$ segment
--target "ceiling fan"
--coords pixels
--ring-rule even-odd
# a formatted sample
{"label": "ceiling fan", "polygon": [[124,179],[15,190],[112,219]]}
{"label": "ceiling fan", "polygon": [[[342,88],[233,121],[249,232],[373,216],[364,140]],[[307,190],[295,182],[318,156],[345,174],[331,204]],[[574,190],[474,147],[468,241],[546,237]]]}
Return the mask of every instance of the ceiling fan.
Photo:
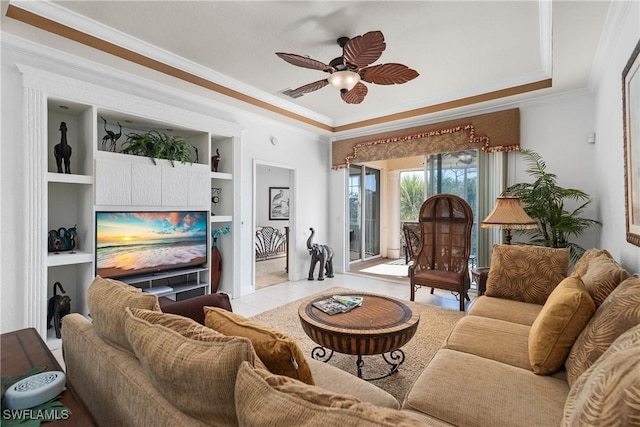
{"label": "ceiling fan", "polygon": [[336,41],[343,50],[343,54],[327,64],[308,57],[295,54],[277,52],[276,55],[292,65],[326,72],[330,74],[326,79],[307,84],[287,92],[288,96],[297,97],[318,90],[330,84],[340,91],[342,99],[349,104],[360,104],[368,93],[367,87],[360,81],[382,85],[403,84],[417,77],[419,73],[403,64],[392,63],[369,66],[379,59],[386,46],[383,35],[381,31],[372,31],[362,35],[351,38],[341,37]]}

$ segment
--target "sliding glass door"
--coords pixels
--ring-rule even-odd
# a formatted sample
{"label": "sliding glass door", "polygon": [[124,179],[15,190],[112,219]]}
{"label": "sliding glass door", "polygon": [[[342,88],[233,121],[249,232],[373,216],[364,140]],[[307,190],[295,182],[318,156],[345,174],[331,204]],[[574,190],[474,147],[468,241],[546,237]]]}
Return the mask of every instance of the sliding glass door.
{"label": "sliding glass door", "polygon": [[380,187],[380,171],[369,167],[357,165],[350,165],[349,170],[348,192],[349,220],[349,256],[351,262],[363,260],[380,255],[380,198],[381,194]]}

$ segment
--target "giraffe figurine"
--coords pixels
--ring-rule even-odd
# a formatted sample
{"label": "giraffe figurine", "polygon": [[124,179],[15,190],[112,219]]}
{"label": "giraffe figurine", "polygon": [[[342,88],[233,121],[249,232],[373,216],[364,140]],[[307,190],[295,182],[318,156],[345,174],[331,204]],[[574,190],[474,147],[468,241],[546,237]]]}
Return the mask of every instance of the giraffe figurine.
{"label": "giraffe figurine", "polygon": [[61,121],[59,130],[61,131],[61,142],[54,146],[54,154],[56,161],[58,173],[63,173],[62,167],[62,163],[64,159],[65,173],[71,174],[70,165],[70,158],[72,153],[72,149],[67,143],[67,136],[66,138],[67,130],[66,123]]}

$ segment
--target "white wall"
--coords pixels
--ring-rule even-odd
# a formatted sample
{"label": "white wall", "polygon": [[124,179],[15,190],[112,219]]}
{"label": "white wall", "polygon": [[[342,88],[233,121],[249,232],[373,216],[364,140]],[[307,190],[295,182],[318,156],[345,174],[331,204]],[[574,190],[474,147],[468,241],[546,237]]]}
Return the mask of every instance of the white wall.
{"label": "white wall", "polygon": [[600,239],[600,246],[607,249],[629,272],[640,272],[640,248],[627,242],[625,236],[626,231],[624,187],[624,163],[622,109],[622,72],[630,56],[640,37],[640,2],[626,2],[615,5],[618,14],[612,17],[615,30],[605,45],[600,45],[602,73],[594,84],[598,85],[595,100],[595,122],[596,142],[595,146],[596,166],[593,172],[596,176],[596,190],[599,201],[599,214],[603,223]]}
{"label": "white wall", "polygon": [[290,170],[275,166],[263,164],[256,164],[256,185],[255,192],[256,196],[255,215],[257,227],[264,226],[269,226],[284,231],[284,227],[289,225],[289,220],[269,220],[270,205],[269,192],[269,187],[290,187]]}
{"label": "white wall", "polygon": [[[520,105],[521,123],[521,147],[535,151],[541,155],[546,164],[547,172],[556,174],[558,185],[567,188],[579,189],[590,195],[593,201],[583,213],[584,217],[600,220],[597,211],[598,202],[596,187],[596,177],[593,172],[595,165],[595,146],[587,142],[587,137],[594,133],[594,105],[592,93],[582,91],[577,93],[545,99]],[[509,161],[516,160],[510,169],[508,185],[520,182],[534,182],[527,172],[528,166],[523,156],[518,153],[513,153],[509,155]],[[597,237],[600,231],[598,227],[593,227],[580,237],[570,239],[586,249],[597,246]],[[571,210],[579,205],[568,200],[566,208]]]}

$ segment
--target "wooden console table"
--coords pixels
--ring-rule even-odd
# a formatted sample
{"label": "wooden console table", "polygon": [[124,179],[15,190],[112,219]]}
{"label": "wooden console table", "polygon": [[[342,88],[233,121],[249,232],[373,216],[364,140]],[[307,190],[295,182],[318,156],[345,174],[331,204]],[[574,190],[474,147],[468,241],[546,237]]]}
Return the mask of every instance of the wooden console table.
{"label": "wooden console table", "polygon": [[[53,355],[34,328],[28,328],[0,335],[1,357],[1,376],[20,376],[35,367],[45,367],[45,371],[63,371]],[[96,426],[95,422],[75,392],[67,378],[66,389],[62,394],[61,403],[72,411],[68,419],[47,422],[45,426]]]}

